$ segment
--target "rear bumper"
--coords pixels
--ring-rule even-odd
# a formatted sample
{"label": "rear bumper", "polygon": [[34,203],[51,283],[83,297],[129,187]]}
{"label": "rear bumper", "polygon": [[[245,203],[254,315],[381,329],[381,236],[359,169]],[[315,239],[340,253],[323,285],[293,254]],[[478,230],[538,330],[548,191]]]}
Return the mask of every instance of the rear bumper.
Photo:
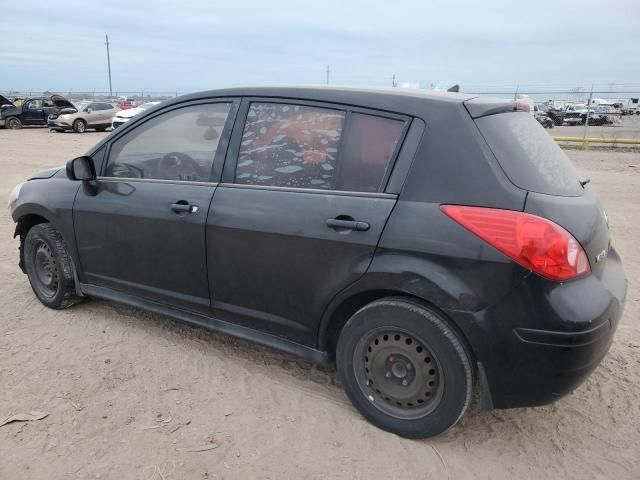
{"label": "rear bumper", "polygon": [[547,281],[532,273],[498,304],[484,311],[472,313],[449,312],[466,334],[486,377],[486,386],[492,405],[497,408],[537,406],[553,402],[572,391],[584,382],[607,354],[623,311],[627,285],[619,258],[612,248],[606,265],[599,277],[593,274],[583,278],[562,284]]}

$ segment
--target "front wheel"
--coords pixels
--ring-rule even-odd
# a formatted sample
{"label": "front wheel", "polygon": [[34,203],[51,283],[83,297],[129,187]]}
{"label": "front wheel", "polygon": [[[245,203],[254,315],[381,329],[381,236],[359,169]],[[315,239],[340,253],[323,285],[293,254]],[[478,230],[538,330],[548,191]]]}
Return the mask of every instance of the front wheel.
{"label": "front wheel", "polygon": [[32,288],[37,297],[45,306],[56,309],[62,309],[77,303],[82,299],[75,295],[75,285],[73,263],[60,233],[50,223],[43,223],[34,226],[29,230],[24,241],[23,252],[27,275]]}
{"label": "front wheel", "polygon": [[398,298],[389,298],[376,301],[362,308],[348,321],[339,337],[336,357],[338,373],[348,396],[356,408],[372,423],[385,430],[408,438],[422,438],[438,435],[454,425],[463,415],[470,402],[473,385],[471,361],[460,339],[439,314],[418,303]]}
{"label": "front wheel", "polygon": [[79,119],[75,120],[73,124],[73,128],[76,133],[84,133],[86,130],[87,125],[86,124],[83,120]]}
{"label": "front wheel", "polygon": [[8,119],[7,117],[5,124],[7,129],[18,129],[22,128],[22,123],[20,119],[16,117],[9,117]]}

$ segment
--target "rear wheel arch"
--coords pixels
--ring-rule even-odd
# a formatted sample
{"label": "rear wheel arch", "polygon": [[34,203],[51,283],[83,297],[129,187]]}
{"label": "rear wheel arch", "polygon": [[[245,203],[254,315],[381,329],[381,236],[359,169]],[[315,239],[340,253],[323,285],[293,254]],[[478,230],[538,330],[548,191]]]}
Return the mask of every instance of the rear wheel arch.
{"label": "rear wheel arch", "polygon": [[339,336],[346,323],[359,310],[375,301],[386,299],[410,303],[434,312],[454,331],[462,342],[467,354],[475,365],[476,356],[471,344],[462,329],[443,311],[430,301],[407,292],[399,290],[390,290],[380,289],[362,291],[354,294],[344,299],[323,318],[319,335],[318,345],[320,350],[328,351],[331,355],[335,354]]}

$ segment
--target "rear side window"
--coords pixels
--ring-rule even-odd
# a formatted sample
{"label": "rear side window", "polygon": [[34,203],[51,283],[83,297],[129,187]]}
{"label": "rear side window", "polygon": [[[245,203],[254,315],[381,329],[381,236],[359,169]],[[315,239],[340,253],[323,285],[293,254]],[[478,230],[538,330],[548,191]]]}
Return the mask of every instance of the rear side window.
{"label": "rear side window", "polygon": [[251,103],[242,139],[236,171],[236,183],[241,184],[367,192],[378,192],[400,139],[404,126],[404,121],[358,113],[347,116],[345,111],[311,106],[267,103]]}
{"label": "rear side window", "polygon": [[252,103],[249,110],[240,149],[236,173],[236,183],[243,184],[306,188],[334,189],[339,144],[341,137],[345,115],[343,111],[308,106],[266,103]]}
{"label": "rear side window", "polygon": [[525,190],[549,195],[570,196],[578,196],[583,193],[575,167],[552,138],[529,113],[514,112],[487,116],[475,119],[479,129],[511,182]]}
{"label": "rear side window", "polygon": [[352,113],[349,119],[341,158],[340,181],[338,189],[351,191],[377,192],[380,187],[391,159],[397,147],[404,125],[403,121],[357,113]]}

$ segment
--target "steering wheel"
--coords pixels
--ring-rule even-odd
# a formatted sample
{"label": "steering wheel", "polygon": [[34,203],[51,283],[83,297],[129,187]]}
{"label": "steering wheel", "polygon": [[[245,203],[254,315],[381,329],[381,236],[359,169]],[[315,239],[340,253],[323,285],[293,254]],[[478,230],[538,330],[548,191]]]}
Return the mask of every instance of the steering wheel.
{"label": "steering wheel", "polygon": [[161,178],[169,180],[193,180],[204,181],[208,180],[208,172],[202,167],[191,157],[181,152],[172,152],[163,156],[158,163],[158,169]]}

